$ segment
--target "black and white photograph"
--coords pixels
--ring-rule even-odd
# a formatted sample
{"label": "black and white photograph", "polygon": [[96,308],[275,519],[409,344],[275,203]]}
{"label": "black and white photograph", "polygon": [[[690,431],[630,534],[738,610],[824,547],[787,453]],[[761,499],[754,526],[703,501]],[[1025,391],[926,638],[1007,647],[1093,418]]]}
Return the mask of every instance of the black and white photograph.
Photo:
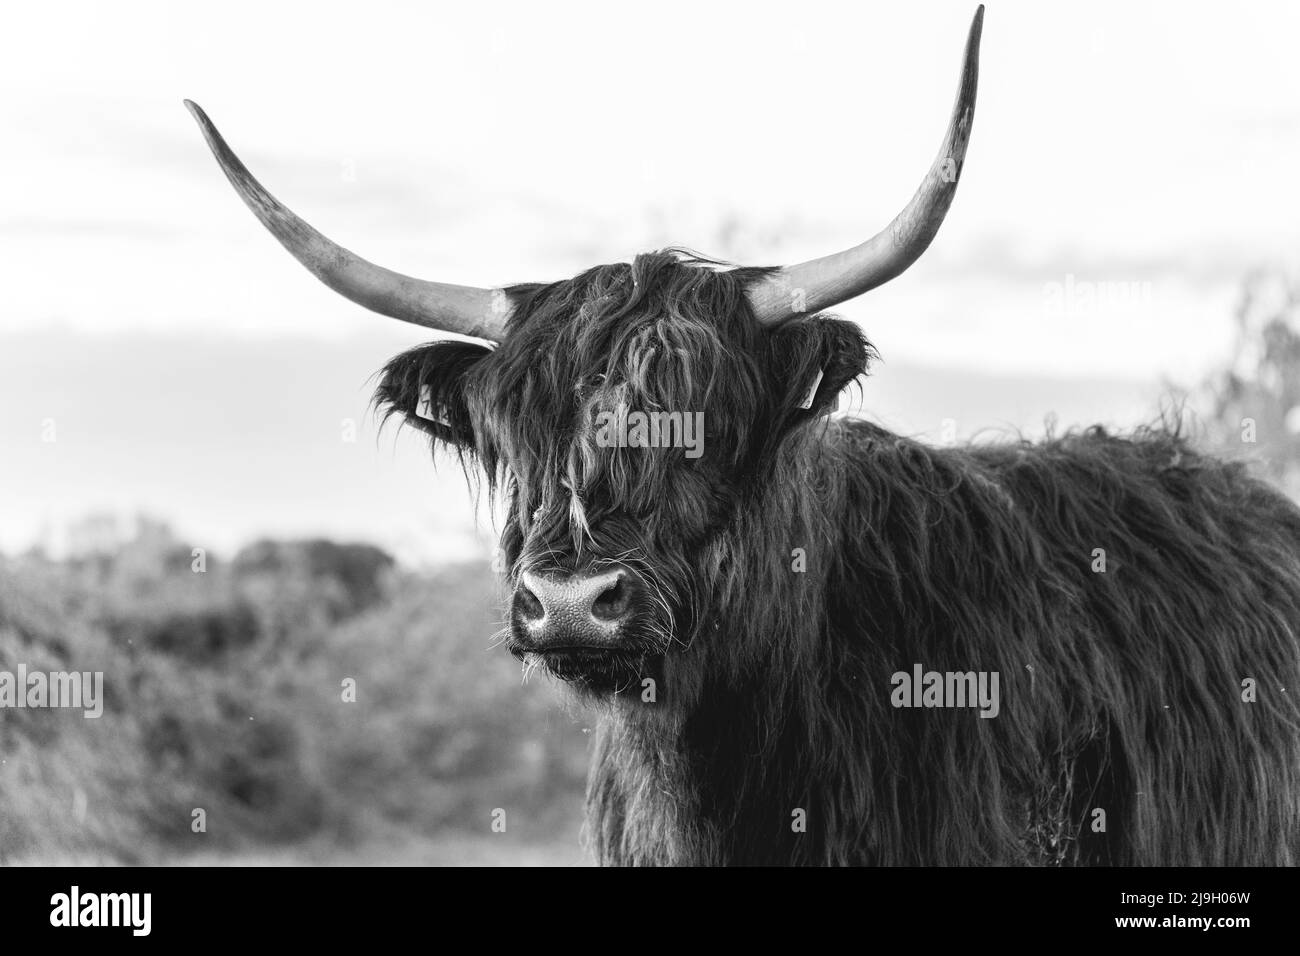
{"label": "black and white photograph", "polygon": [[1300,863],[1300,6],[1284,2],[694,2],[83,3],[8,7],[0,112],[0,866],[55,879],[32,924],[146,936],[167,907],[143,893],[114,895],[114,873],[234,883],[266,868],[853,868],[881,872],[1105,868],[1117,882],[1085,915],[1115,938],[1160,926],[1240,941],[1252,925],[1251,874]]}

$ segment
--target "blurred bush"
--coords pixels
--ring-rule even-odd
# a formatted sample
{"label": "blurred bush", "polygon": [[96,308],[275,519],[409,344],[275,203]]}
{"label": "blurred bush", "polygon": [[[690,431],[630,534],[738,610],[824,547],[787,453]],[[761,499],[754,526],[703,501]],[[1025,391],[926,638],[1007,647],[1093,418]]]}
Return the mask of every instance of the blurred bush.
{"label": "blurred bush", "polygon": [[[493,811],[504,808],[514,839],[553,840],[558,832],[575,842],[586,762],[583,730],[556,708],[554,690],[543,683],[521,684],[519,665],[494,644],[497,579],[485,562],[453,566],[432,574],[409,573],[375,547],[326,541],[259,541],[224,563],[206,555],[206,570],[195,572],[190,552],[152,522],[147,535],[57,563],[34,554],[0,562],[0,669],[104,671],[106,704],[101,719],[85,719],[80,711],[0,709],[0,861],[138,861],[313,840],[349,846],[381,834],[428,838],[447,831],[489,832]],[[191,830],[196,808],[206,814],[206,833]]]}
{"label": "blurred bush", "polygon": [[1253,461],[1262,475],[1300,502],[1300,279],[1282,270],[1261,269],[1245,277],[1234,312],[1235,339],[1222,367],[1209,375],[1191,395],[1205,425],[1205,444],[1218,455]]}

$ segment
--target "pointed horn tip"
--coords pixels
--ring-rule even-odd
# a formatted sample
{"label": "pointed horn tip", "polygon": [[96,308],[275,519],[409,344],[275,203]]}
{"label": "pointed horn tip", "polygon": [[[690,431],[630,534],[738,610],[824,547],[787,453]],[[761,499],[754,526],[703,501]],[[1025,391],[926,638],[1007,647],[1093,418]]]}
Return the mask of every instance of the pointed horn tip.
{"label": "pointed horn tip", "polygon": [[972,40],[978,42],[982,32],[982,28],[985,11],[985,4],[979,4],[973,18],[970,30]]}
{"label": "pointed horn tip", "polygon": [[207,131],[212,128],[212,124],[205,111],[195,102],[189,99],[184,99],[183,103],[191,115],[199,125],[206,135]]}

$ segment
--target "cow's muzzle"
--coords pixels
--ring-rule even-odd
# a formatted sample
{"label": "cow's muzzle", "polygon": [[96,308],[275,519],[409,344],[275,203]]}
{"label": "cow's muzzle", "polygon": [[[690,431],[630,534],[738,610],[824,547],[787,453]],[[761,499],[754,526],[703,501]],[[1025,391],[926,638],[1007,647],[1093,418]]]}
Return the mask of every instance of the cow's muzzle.
{"label": "cow's muzzle", "polygon": [[571,652],[618,651],[635,611],[643,602],[645,587],[636,573],[622,566],[595,571],[561,575],[524,572],[514,593],[512,604],[512,628],[517,649],[528,653],[549,654]]}

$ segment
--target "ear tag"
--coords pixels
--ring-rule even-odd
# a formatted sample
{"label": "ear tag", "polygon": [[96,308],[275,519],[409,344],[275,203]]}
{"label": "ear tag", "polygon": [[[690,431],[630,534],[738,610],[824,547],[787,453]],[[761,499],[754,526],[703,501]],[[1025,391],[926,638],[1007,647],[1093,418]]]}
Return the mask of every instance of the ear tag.
{"label": "ear tag", "polygon": [[443,416],[434,414],[432,404],[431,386],[422,385],[420,391],[420,397],[416,407],[416,415],[421,418],[450,427],[450,422]]}
{"label": "ear tag", "polygon": [[823,379],[825,370],[820,368],[797,407],[801,409],[807,409],[811,408],[819,386]]}

